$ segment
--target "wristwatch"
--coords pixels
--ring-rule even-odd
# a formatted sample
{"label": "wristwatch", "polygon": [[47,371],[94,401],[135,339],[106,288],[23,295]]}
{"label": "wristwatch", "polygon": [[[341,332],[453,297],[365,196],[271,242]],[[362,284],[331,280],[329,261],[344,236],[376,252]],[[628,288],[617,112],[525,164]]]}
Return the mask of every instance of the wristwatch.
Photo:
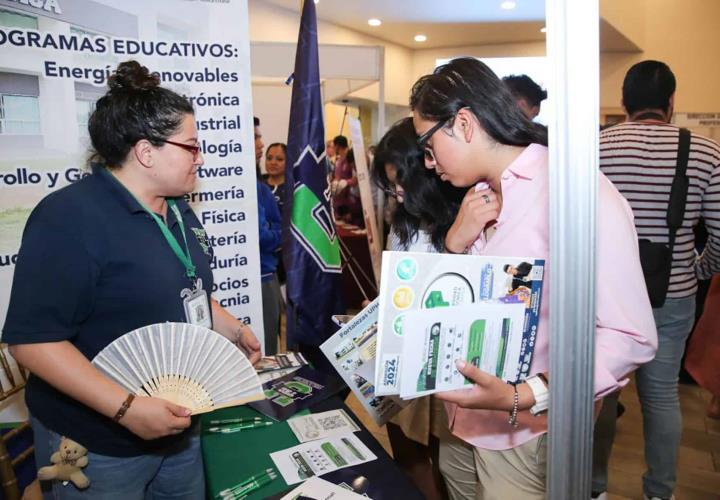
{"label": "wristwatch", "polygon": [[535,404],[529,410],[532,415],[536,416],[548,410],[549,391],[547,386],[539,375],[534,375],[525,380],[532,392],[535,400]]}

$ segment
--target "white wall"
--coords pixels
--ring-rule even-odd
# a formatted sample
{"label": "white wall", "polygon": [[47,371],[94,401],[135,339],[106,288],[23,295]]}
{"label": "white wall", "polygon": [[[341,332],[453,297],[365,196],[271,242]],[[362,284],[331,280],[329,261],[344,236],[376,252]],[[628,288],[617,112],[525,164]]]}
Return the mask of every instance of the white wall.
{"label": "white wall", "polygon": [[[252,98],[253,112],[261,121],[262,140],[266,147],[275,142],[287,143],[287,138],[292,88],[281,83],[275,84],[262,84],[252,83]],[[264,155],[261,161],[261,170],[265,174]]]}

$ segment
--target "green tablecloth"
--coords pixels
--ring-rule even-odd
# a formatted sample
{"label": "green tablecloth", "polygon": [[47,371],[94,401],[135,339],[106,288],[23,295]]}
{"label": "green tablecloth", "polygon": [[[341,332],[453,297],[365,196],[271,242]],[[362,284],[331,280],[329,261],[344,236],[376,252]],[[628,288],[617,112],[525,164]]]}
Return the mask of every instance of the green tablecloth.
{"label": "green tablecloth", "polygon": [[[277,470],[268,454],[297,445],[299,442],[286,422],[277,422],[270,426],[245,430],[230,434],[212,434],[204,432],[210,420],[260,416],[267,420],[271,420],[248,406],[222,409],[202,416],[201,421],[203,430],[202,445],[208,499],[213,499],[217,493],[271,467]],[[261,499],[267,496],[281,492],[290,488],[279,474],[274,481],[252,493],[248,499]],[[305,410],[297,414],[300,415],[310,413]]]}
{"label": "green tablecloth", "polygon": [[[300,444],[285,421],[269,426],[241,431],[233,434],[203,434],[203,457],[205,462],[206,482],[208,497],[213,498],[218,492],[271,467],[275,468],[268,454]],[[365,494],[376,500],[423,500],[423,495],[343,402],[340,397],[334,396],[314,405],[310,410],[314,413],[343,408],[361,430],[355,435],[377,456],[376,460],[331,472],[322,477],[336,484],[344,483],[355,488],[357,493]],[[259,416],[258,412],[248,407],[238,407],[219,411],[202,416],[203,429],[210,420]],[[273,482],[254,492],[249,498],[258,499],[270,496],[276,498],[282,493],[291,489],[279,475]],[[305,410],[298,414],[308,414]]]}

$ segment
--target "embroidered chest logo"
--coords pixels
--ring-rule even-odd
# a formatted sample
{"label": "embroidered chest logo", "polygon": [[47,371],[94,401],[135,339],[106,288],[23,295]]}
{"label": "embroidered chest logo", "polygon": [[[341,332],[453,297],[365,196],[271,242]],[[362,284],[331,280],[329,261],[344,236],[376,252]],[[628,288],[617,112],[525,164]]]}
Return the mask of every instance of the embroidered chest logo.
{"label": "embroidered chest logo", "polygon": [[194,227],[190,229],[195,235],[203,251],[206,255],[210,256],[210,250],[209,252],[210,245],[206,231],[202,228],[196,228]]}

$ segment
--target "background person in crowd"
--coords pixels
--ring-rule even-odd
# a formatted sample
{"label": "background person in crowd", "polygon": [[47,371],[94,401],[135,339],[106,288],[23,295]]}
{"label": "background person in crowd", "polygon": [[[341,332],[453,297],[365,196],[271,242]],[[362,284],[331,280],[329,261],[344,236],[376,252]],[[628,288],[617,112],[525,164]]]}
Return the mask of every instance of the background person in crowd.
{"label": "background person in crowd", "polygon": [[[456,219],[445,239],[446,250],[460,254],[471,248],[483,255],[530,255],[547,261],[536,343],[529,378],[515,387],[458,359],[456,364],[460,372],[475,383],[472,389],[440,393],[436,397],[445,400],[451,432],[473,447],[440,442],[440,466],[453,498],[513,499],[545,499],[547,386],[554,381],[548,371],[549,283],[555,270],[549,251],[549,216],[548,157],[545,135],[524,116],[508,89],[487,66],[473,58],[459,58],[441,66],[415,83],[410,98],[415,130],[424,149],[426,166],[447,182],[467,190]],[[598,279],[596,313],[595,398],[600,398],[627,383],[627,374],[653,357],[656,349],[656,335],[638,255],[638,246],[629,205],[603,175],[599,173],[598,204],[604,208],[598,212],[597,271]]]}
{"label": "background person in crowd", "polygon": [[259,238],[261,269],[261,279],[263,310],[264,336],[265,340],[264,351],[265,355],[272,355],[278,353],[278,340],[280,332],[283,301],[278,274],[278,270],[282,240],[281,217],[275,198],[268,186],[258,181],[257,186],[258,208]]}
{"label": "background person in crowd", "polygon": [[337,155],[331,182],[331,188],[333,195],[333,205],[336,218],[343,221],[360,227],[364,226],[358,183],[353,154],[349,148],[348,139],[344,136],[340,135],[335,137],[333,141]]}
{"label": "background person in crowd", "polygon": [[707,409],[707,416],[714,419],[720,419],[720,285],[720,275],[716,275],[713,279],[706,297],[703,312],[694,330],[689,342],[684,366],[696,382],[712,394],[712,398]]}
{"label": "background person in crowd", "polygon": [[336,157],[336,151],[335,147],[334,142],[333,140],[330,140],[326,141],[326,148],[325,150],[326,156],[329,162],[334,166]]}
{"label": "background person in crowd", "polygon": [[[267,184],[276,200],[281,218],[283,212],[284,202],[286,194],[285,175],[287,149],[285,143],[273,143],[266,149],[265,165],[267,173],[263,178],[264,183]],[[278,255],[277,273],[280,284],[284,284],[286,280],[285,271],[280,249]]]}
{"label": "background person in crowd", "polygon": [[[44,484],[46,498],[130,500],[204,498],[205,490],[198,421],[191,421],[189,410],[159,398],[130,396],[124,389],[104,376],[90,362],[100,350],[127,332],[156,322],[187,322],[181,292],[200,283],[187,275],[192,266],[209,300],[213,329],[237,343],[254,363],[260,357],[260,345],[249,328],[229,314],[212,298],[213,276],[210,265],[213,250],[207,246],[203,228],[183,197],[195,187],[198,169],[203,163],[192,106],[184,97],[159,86],[159,79],[135,61],[121,63],[108,81],[109,91],[99,99],[89,121],[89,133],[99,164],[88,177],[48,195],[34,209],[26,225],[17,264],[3,336],[16,360],[31,371],[26,390],[26,402],[30,412],[38,467],[48,465],[63,435],[89,449],[89,464],[83,470],[90,480],[89,489],[81,491],[58,483]],[[166,225],[192,264],[188,266],[177,257],[159,225]]]}
{"label": "background person in crowd", "polygon": [[[282,243],[281,216],[275,196],[269,187],[258,179],[257,184],[257,196],[262,295],[263,309],[264,337],[265,342],[264,349],[265,355],[272,355],[277,353],[281,322],[282,305],[283,301],[277,272],[280,258],[279,252]],[[259,171],[259,163],[263,153],[262,133],[260,127],[260,120],[254,116],[255,151],[256,157],[256,170]]]}
{"label": "background person in crowd", "polygon": [[[677,457],[682,428],[682,419],[678,394],[678,375],[686,340],[693,326],[698,278],[707,280],[720,269],[720,146],[711,140],[692,133],[687,173],[690,182],[682,227],[677,230],[672,259],[672,271],[666,300],[663,306],[652,310],[658,331],[659,346],[656,358],[636,371],[636,383],[643,414],[643,428],[645,443],[645,458],[648,468],[643,477],[643,488],[646,498],[671,499],[676,481]],[[623,83],[622,104],[628,116],[628,121],[602,131],[600,135],[600,168],[627,199],[634,213],[634,222],[639,238],[668,244],[669,231],[665,221],[677,158],[679,128],[669,123],[672,116],[676,86],[675,76],[664,62],[648,60],[636,64],[628,70]],[[701,216],[705,219],[709,236],[705,249],[700,257],[696,259],[693,230]],[[600,477],[595,473],[593,491],[599,494],[607,489],[607,456],[600,465]],[[615,426],[615,418],[605,419],[601,417],[600,422]],[[611,430],[602,433],[610,437],[615,433]]]}
{"label": "background person in crowd", "polygon": [[[423,151],[418,145],[411,118],[406,118],[393,125],[383,137],[375,149],[372,170],[373,183],[397,203],[391,217],[391,226],[387,249],[399,251],[428,252],[443,252],[445,234],[454,221],[461,200],[465,192],[439,180],[432,172],[424,168]],[[447,421],[442,404],[430,397],[416,398],[387,424],[388,435],[393,449],[393,457],[412,478],[428,499],[445,498],[447,494],[438,466],[439,440],[455,439],[447,431]]]}
{"label": "background person in crowd", "polygon": [[333,175],[336,158],[336,154],[335,147],[332,140],[328,140],[325,145],[326,161],[326,173],[330,181]]}
{"label": "background person in crowd", "polygon": [[439,180],[434,173],[423,167],[423,151],[418,147],[411,117],[396,123],[383,137],[376,147],[372,170],[373,182],[390,197],[397,201],[397,206],[391,216],[391,237],[387,245],[390,250],[437,252],[443,252],[445,235],[453,223],[465,191]]}
{"label": "background person in crowd", "polygon": [[285,196],[285,174],[287,150],[285,143],[273,143],[267,147],[265,158],[265,168],[267,173],[262,178],[264,183],[270,188],[272,193],[275,198],[281,214],[283,209]]}
{"label": "background person in crowd", "polygon": [[547,99],[547,91],[543,89],[528,76],[524,75],[513,75],[507,76],[502,79],[514,96],[518,105],[529,120],[533,120],[540,112],[542,101]]}

